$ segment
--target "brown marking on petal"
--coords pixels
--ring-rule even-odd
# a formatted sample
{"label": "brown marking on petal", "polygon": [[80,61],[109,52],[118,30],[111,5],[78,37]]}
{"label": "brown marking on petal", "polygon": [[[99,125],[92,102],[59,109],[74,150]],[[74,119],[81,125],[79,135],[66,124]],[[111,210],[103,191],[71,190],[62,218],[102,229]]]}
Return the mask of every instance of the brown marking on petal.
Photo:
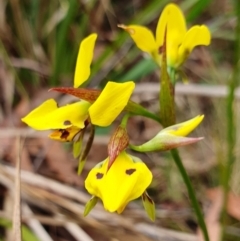
{"label": "brown marking on petal", "polygon": [[103,173],[97,173],[96,176],[97,179],[102,179],[104,175]]}
{"label": "brown marking on petal", "polygon": [[71,121],[67,120],[66,121],[65,120],[63,124],[66,125],[71,125]]}
{"label": "brown marking on petal", "polygon": [[62,134],[61,134],[60,138],[63,139],[67,139],[70,133],[66,130],[60,130]]}
{"label": "brown marking on petal", "polygon": [[161,54],[163,53],[163,46],[160,46],[158,50],[158,53]]}
{"label": "brown marking on petal", "polygon": [[129,169],[127,170],[126,171],[127,176],[128,175],[132,175],[136,170],[137,169]]}

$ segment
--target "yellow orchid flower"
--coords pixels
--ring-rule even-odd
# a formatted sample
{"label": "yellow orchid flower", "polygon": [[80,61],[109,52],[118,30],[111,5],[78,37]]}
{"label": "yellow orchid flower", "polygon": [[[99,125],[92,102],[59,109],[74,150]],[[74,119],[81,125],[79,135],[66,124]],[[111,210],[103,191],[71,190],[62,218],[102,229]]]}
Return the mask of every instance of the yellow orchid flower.
{"label": "yellow orchid flower", "polygon": [[85,186],[88,192],[93,195],[101,199],[103,203],[105,209],[110,212],[114,212],[121,213],[129,202],[141,196],[150,184],[152,180],[152,174],[145,164],[138,158],[130,155],[123,151],[119,155],[114,162],[109,170],[107,172],[108,166],[109,158],[105,159],[102,163],[100,163],[91,170],[88,175],[85,181]]}
{"label": "yellow orchid flower", "polygon": [[163,11],[160,17],[157,25],[156,34],[156,39],[152,32],[147,28],[142,26],[136,25],[132,25],[126,26],[121,24],[119,27],[122,28],[128,32],[136,44],[142,51],[147,52],[154,58],[156,62],[160,65],[162,56],[161,49],[163,45],[165,32],[166,30],[167,60],[167,65],[174,69],[178,68],[186,59],[195,47],[200,45],[204,45],[206,46],[210,44],[211,36],[210,32],[207,26],[203,25],[198,25],[194,26],[187,30],[184,16],[180,8],[175,4],[171,3],[166,6]]}
{"label": "yellow orchid flower", "polygon": [[[36,130],[46,130],[53,129],[55,130],[49,137],[56,140],[65,141],[71,141],[78,132],[85,127],[85,121],[90,117],[92,125],[107,126],[111,124],[126,106],[135,86],[134,82],[130,81],[123,83],[117,83],[109,81],[95,102],[91,104],[85,101],[81,101],[73,104],[71,104],[58,108],[56,102],[52,99],[46,101],[38,107],[29,113],[29,114],[21,120]],[[77,87],[84,83],[90,76],[90,67],[93,57],[93,53],[97,34],[94,33],[85,38],[80,44],[76,66],[74,80],[74,87]]]}
{"label": "yellow orchid flower", "polygon": [[39,130],[48,130],[52,129],[56,130],[49,136],[52,139],[63,141],[71,141],[78,132],[85,127],[85,122],[90,116],[91,123],[100,126],[108,126],[115,120],[127,104],[135,86],[134,82],[130,81],[123,83],[117,83],[109,81],[97,100],[92,104],[83,100],[75,103],[60,107],[58,107],[56,101],[52,99],[47,100],[21,120],[34,129]]}

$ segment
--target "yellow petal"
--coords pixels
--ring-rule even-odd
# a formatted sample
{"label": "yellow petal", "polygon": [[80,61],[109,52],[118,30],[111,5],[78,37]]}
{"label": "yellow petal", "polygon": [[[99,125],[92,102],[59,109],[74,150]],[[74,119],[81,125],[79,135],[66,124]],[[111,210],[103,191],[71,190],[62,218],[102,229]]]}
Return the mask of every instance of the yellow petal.
{"label": "yellow petal", "polygon": [[123,83],[117,83],[109,81],[101,93],[97,100],[93,103],[89,109],[89,113],[91,120],[91,121],[94,125],[103,126],[107,126],[111,124],[117,117],[121,112],[127,104],[130,97],[133,91],[135,86],[134,82],[130,81]]}
{"label": "yellow petal", "polygon": [[138,48],[145,52],[147,52],[150,54],[151,54],[155,51],[157,51],[157,47],[155,39],[152,32],[147,28],[142,26],[136,25],[131,25],[127,26],[123,25],[119,25],[117,26],[125,30],[129,33],[133,40],[136,44]]}
{"label": "yellow petal", "polygon": [[196,128],[202,121],[204,117],[204,115],[200,115],[196,117],[189,120],[185,122],[180,123],[172,126],[170,126],[164,129],[159,133],[160,135],[164,133],[173,134],[171,135],[180,136],[186,136]]}
{"label": "yellow petal", "polygon": [[179,54],[180,61],[183,62],[188,56],[192,51],[194,47],[201,45],[205,45],[206,46],[210,44],[211,38],[211,34],[207,26],[203,25],[199,26],[193,26],[193,27],[189,29],[184,38],[182,43],[179,48],[178,54]]}
{"label": "yellow petal", "polygon": [[80,44],[79,51],[77,59],[76,67],[75,67],[74,86],[75,88],[79,87],[82,84],[89,78],[91,72],[90,71],[90,66],[92,62],[94,49],[95,43],[97,36],[98,35],[94,33],[85,38]]}
{"label": "yellow petal", "polygon": [[55,100],[51,99],[46,101],[27,115],[21,120],[34,129],[38,130],[61,129],[65,129],[73,126],[77,127],[81,130],[84,126],[84,122],[88,117],[88,109],[91,104],[85,101],[81,101],[71,104],[64,106],[58,108]]}
{"label": "yellow petal", "polygon": [[[22,121],[31,127],[38,130],[47,130],[51,128],[45,128],[43,127],[41,122],[44,117],[45,116],[54,111],[58,109],[57,104],[55,100],[54,99],[50,99],[44,102],[39,106],[29,113],[28,115],[21,119]],[[41,119],[40,120],[40,121],[37,120]]]}
{"label": "yellow petal", "polygon": [[152,174],[144,163],[139,161],[135,162],[132,157],[124,152],[122,152],[117,158],[107,173],[108,162],[108,158],[104,161],[102,165],[99,165],[93,168],[88,175],[87,179],[85,181],[85,186],[89,193],[98,197],[102,199],[105,209],[111,212],[116,212],[121,213],[127,204],[128,202],[141,196],[146,189],[150,184],[152,180]]}
{"label": "yellow petal", "polygon": [[49,138],[60,141],[65,142],[72,141],[75,136],[82,130],[76,127],[73,126],[65,129],[61,129],[53,131],[49,136]]}
{"label": "yellow petal", "polygon": [[172,3],[167,5],[166,6],[161,14],[157,25],[156,34],[156,41],[158,48],[162,46],[163,44],[166,26],[167,26],[167,55],[172,43],[174,47],[179,45],[182,41],[185,35],[187,30],[184,16],[180,8],[175,4]]}

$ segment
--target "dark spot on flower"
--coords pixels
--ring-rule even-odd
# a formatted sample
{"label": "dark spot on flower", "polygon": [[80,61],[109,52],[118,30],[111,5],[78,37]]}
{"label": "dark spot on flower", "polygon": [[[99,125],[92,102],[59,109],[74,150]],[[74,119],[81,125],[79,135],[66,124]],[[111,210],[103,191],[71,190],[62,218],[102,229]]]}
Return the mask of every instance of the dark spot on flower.
{"label": "dark spot on flower", "polygon": [[127,170],[126,171],[127,176],[128,175],[132,175],[136,170],[137,169],[129,169]]}
{"label": "dark spot on flower", "polygon": [[67,120],[66,121],[65,120],[63,124],[66,125],[71,125],[71,121]]}
{"label": "dark spot on flower", "polygon": [[163,53],[163,46],[160,46],[158,50],[158,53],[161,54]]}
{"label": "dark spot on flower", "polygon": [[104,175],[103,173],[97,173],[96,176],[97,179],[102,179]]}
{"label": "dark spot on flower", "polygon": [[66,130],[60,130],[62,134],[61,134],[60,138],[63,139],[67,139],[70,133]]}

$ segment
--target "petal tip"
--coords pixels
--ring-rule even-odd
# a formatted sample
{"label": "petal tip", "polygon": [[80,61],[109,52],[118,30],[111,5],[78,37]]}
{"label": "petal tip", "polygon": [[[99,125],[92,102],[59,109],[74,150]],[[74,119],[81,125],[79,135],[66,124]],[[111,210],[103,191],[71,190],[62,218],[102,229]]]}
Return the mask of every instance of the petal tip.
{"label": "petal tip", "polygon": [[204,45],[208,46],[211,42],[211,33],[209,29],[206,25],[202,25],[200,26],[202,33],[203,31],[203,35],[205,35],[205,41]]}
{"label": "petal tip", "polygon": [[121,28],[126,31],[131,35],[132,35],[136,32],[135,31],[134,29],[127,26],[123,24],[119,24],[117,25],[120,29]]}
{"label": "petal tip", "polygon": [[196,117],[199,119],[199,123],[201,123],[203,120],[205,116],[204,115],[200,115]]}

